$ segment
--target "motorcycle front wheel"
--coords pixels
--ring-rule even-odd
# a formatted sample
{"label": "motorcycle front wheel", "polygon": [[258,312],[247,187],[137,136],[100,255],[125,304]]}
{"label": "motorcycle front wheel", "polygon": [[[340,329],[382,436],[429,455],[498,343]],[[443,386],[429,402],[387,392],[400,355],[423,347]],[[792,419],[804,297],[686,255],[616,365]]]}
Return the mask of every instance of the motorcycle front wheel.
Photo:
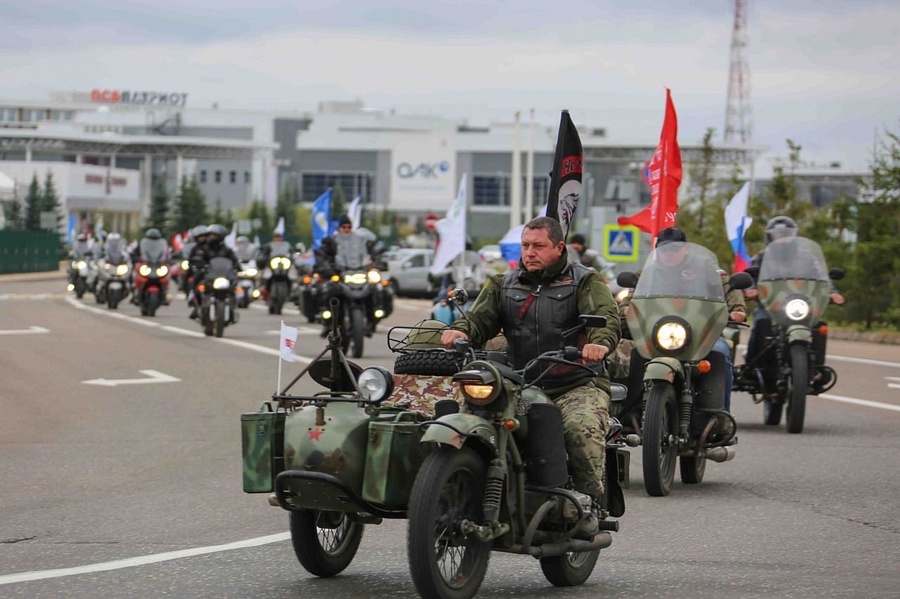
{"label": "motorcycle front wheel", "polygon": [[350,313],[350,335],[352,343],[352,357],[357,358],[361,358],[363,354],[365,332],[365,328],[363,312],[361,308],[355,306]]}
{"label": "motorcycle front wheel", "polygon": [[763,403],[763,412],[764,424],[771,426],[777,426],[780,422],[784,405],[780,400],[770,400],[766,399]]}
{"label": "motorcycle front wheel", "polygon": [[215,316],[215,327],[214,332],[216,337],[222,337],[224,332],[225,324],[225,310],[226,306],[225,303],[220,301],[216,303]]}
{"label": "motorcycle front wheel", "polygon": [[77,299],[81,299],[87,290],[87,286],[84,280],[80,277],[77,277],[74,284],[74,289]]}
{"label": "motorcycle front wheel", "polygon": [[146,298],[145,307],[145,315],[152,317],[154,317],[158,308],[160,304],[160,295],[159,291],[153,291],[149,292]]}
{"label": "motorcycle front wheel", "polygon": [[808,358],[807,347],[801,344],[791,345],[790,352],[791,363],[790,382],[790,393],[786,413],[786,423],[788,432],[795,434],[802,432],[804,424],[806,401],[806,397],[808,390]]}
{"label": "motorcycle front wheel", "polygon": [[467,599],[475,595],[484,578],[490,557],[491,547],[489,543],[482,542],[473,534],[466,534],[462,528],[466,521],[481,523],[483,519],[483,502],[486,473],[486,463],[471,448],[458,449],[448,446],[444,446],[429,454],[416,477],[410,497],[407,546],[411,575],[419,596],[443,599]]}
{"label": "motorcycle front wheel", "polygon": [[643,472],[646,491],[651,496],[665,496],[669,494],[673,485],[677,452],[676,440],[678,425],[678,415],[674,387],[670,382],[654,381],[650,387],[644,421],[642,444]]}
{"label": "motorcycle front wheel", "polygon": [[351,521],[345,513],[341,512],[310,510],[298,510],[290,512],[290,526],[291,540],[296,557],[305,570],[316,576],[325,578],[335,576],[348,567],[356,555],[364,530],[364,525]]}

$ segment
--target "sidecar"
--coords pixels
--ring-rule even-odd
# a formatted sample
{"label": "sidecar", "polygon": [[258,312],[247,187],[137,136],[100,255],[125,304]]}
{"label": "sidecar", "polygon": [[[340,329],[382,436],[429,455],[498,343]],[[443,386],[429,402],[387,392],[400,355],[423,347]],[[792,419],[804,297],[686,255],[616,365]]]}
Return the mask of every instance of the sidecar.
{"label": "sidecar", "polygon": [[[337,327],[328,335],[328,346],[286,388],[263,403],[258,411],[242,415],[243,490],[248,493],[269,493],[269,503],[289,511],[291,536],[298,560],[310,573],[324,577],[337,575],[351,563],[359,544],[365,524],[379,524],[386,518],[404,518],[416,474],[431,446],[420,442],[423,431],[418,424],[434,417],[434,401],[454,398],[448,376],[425,376],[410,372],[393,374],[380,367],[361,368],[344,357]],[[306,375],[325,389],[309,395],[293,395],[288,391]],[[434,331],[424,333],[430,339],[443,325],[436,322]]]}

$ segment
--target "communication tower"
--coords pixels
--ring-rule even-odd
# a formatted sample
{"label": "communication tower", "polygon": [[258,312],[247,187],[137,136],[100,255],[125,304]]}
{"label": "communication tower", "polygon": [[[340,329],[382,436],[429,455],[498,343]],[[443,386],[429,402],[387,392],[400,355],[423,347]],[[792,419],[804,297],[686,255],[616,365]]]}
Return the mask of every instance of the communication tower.
{"label": "communication tower", "polygon": [[734,0],[734,19],[731,44],[729,77],[727,93],[727,102],[724,135],[724,142],[739,142],[748,146],[752,140],[752,125],[750,101],[750,74],[745,52],[747,45],[747,5],[749,0]]}

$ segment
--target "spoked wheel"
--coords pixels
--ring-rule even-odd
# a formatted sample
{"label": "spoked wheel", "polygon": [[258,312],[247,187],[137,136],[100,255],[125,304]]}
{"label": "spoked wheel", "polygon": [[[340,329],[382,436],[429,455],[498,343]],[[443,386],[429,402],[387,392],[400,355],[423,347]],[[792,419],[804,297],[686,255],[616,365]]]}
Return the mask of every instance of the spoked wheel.
{"label": "spoked wheel", "polygon": [[791,365],[789,398],[786,415],[786,423],[788,432],[796,434],[802,432],[804,424],[806,401],[809,377],[808,372],[808,358],[807,347],[803,345],[793,345],[790,349]]}
{"label": "spoked wheel", "polygon": [[776,426],[780,423],[784,405],[782,401],[778,400],[767,400],[769,399],[763,401],[763,415],[765,424],[771,426]]}
{"label": "spoked wheel", "polygon": [[356,554],[364,531],[364,525],[351,521],[346,513],[340,512],[309,510],[298,510],[290,512],[290,529],[292,543],[296,557],[302,566],[313,575],[321,577],[331,577],[337,575],[349,566]]}
{"label": "spoked wheel", "polygon": [[226,306],[224,302],[219,302],[216,304],[215,317],[215,325],[214,332],[216,337],[222,337],[224,332],[225,324],[225,310]]}
{"label": "spoked wheel", "polygon": [[584,583],[592,573],[599,556],[600,549],[588,552],[570,553],[540,559],[541,569],[546,579],[555,586],[560,587],[578,586]]}
{"label": "spoked wheel", "polygon": [[491,546],[463,530],[465,521],[479,523],[484,519],[482,505],[486,474],[486,464],[471,448],[456,449],[445,445],[431,453],[426,459],[418,473],[410,496],[408,534],[407,542],[411,574],[418,593],[423,597],[443,599],[466,599],[474,596],[482,582],[489,562]]}
{"label": "spoked wheel", "polygon": [[361,358],[363,353],[365,330],[363,312],[361,308],[357,307],[351,310],[350,317],[350,337],[352,341],[352,357],[357,358]]}
{"label": "spoked wheel", "polygon": [[676,439],[678,422],[674,388],[672,383],[657,381],[650,387],[644,422],[642,445],[643,472],[646,491],[651,496],[665,496],[669,494],[673,485],[677,452]]}
{"label": "spoked wheel", "polygon": [[691,457],[685,457],[683,456],[679,458],[680,474],[682,482],[686,484],[698,484],[702,482],[705,472],[707,459],[695,456]]}

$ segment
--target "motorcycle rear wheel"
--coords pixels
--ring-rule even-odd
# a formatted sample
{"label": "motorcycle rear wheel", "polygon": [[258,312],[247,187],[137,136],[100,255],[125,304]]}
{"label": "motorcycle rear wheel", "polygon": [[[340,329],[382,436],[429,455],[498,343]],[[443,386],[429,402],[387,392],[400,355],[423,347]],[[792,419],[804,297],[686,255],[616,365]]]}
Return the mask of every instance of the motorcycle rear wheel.
{"label": "motorcycle rear wheel", "polygon": [[705,472],[707,460],[703,457],[694,456],[692,457],[685,457],[679,457],[680,474],[682,482],[686,484],[698,484],[702,482]]}
{"label": "motorcycle rear wheel", "polygon": [[589,578],[592,573],[600,554],[600,549],[588,552],[570,553],[540,559],[540,565],[545,578],[553,585],[559,587],[568,587],[581,585]]}
{"label": "motorcycle rear wheel", "polygon": [[316,576],[327,578],[338,574],[348,567],[356,555],[364,530],[364,525],[351,521],[345,513],[313,510],[297,510],[290,513],[290,524],[291,540],[296,557],[305,570]]}
{"label": "motorcycle rear wheel", "polygon": [[793,345],[790,349],[791,364],[790,381],[790,393],[786,413],[786,425],[789,433],[796,434],[803,432],[809,376],[808,372],[808,356],[807,347],[803,345]]}
{"label": "motorcycle rear wheel", "polygon": [[464,520],[480,523],[483,519],[483,502],[486,473],[486,463],[472,449],[465,447],[460,449],[444,446],[429,454],[416,477],[410,498],[407,542],[410,571],[419,596],[443,599],[467,599],[475,595],[484,578],[490,557],[491,545],[478,540],[475,535],[465,535],[461,529]]}
{"label": "motorcycle rear wheel", "polygon": [[674,387],[670,382],[654,381],[650,388],[645,411],[642,443],[643,469],[645,488],[649,496],[665,496],[670,493],[673,485],[677,452],[676,439],[678,426],[678,414]]}

